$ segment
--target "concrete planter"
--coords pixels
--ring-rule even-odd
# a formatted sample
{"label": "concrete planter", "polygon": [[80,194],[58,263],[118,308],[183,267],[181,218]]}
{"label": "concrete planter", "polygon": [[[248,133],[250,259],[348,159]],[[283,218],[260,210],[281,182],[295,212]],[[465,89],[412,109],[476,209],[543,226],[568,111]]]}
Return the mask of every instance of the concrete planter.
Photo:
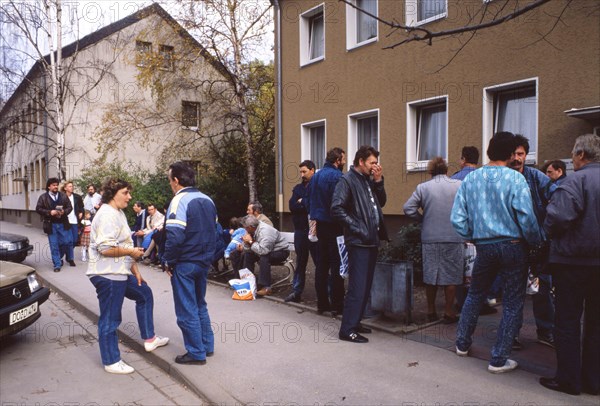
{"label": "concrete planter", "polygon": [[377,262],[371,292],[370,306],[372,310],[382,312],[385,316],[397,319],[405,319],[407,324],[412,323],[413,293],[413,265],[412,261],[401,261],[392,263]]}

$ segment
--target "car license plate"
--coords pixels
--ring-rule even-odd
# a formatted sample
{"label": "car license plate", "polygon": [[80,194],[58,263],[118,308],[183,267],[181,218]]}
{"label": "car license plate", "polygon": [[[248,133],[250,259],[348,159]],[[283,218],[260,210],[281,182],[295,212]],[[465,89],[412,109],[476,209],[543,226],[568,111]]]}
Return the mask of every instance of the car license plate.
{"label": "car license plate", "polygon": [[11,313],[10,312],[9,325],[12,325],[16,323],[26,319],[35,314],[38,310],[38,302],[36,302],[24,308]]}

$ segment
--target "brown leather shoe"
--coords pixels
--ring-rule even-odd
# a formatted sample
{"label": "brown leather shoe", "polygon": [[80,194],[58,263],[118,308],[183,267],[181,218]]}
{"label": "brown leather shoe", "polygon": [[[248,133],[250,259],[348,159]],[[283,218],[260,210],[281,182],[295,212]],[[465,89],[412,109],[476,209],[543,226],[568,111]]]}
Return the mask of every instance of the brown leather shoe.
{"label": "brown leather shoe", "polygon": [[267,296],[272,294],[272,289],[269,287],[265,287],[257,291],[257,295],[260,296]]}

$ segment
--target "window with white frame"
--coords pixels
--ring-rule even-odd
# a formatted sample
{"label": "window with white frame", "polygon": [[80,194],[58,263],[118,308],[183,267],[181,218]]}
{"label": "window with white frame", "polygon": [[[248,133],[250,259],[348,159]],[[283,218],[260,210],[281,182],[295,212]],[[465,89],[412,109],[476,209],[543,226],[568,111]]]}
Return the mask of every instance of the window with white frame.
{"label": "window with white frame", "polygon": [[309,159],[314,162],[317,169],[319,169],[324,165],[326,154],[326,122],[322,120],[303,124],[302,123],[301,146],[301,160]]}
{"label": "window with white frame", "polygon": [[356,8],[348,4],[346,6],[346,13],[347,49],[351,49],[360,46],[377,41],[378,35],[378,21],[372,16],[378,16],[378,0],[352,0],[352,3]]}
{"label": "window with white frame", "polygon": [[424,24],[443,18],[447,17],[447,0],[406,0],[406,25],[411,26],[416,26]]}
{"label": "window with white frame", "polygon": [[529,139],[530,147],[526,162],[532,164],[537,162],[538,128],[538,108],[537,79],[533,79],[484,88],[483,134],[484,138],[483,145],[487,145],[492,136],[497,132],[506,131],[516,134],[520,134]]}
{"label": "window with white frame", "polygon": [[200,102],[182,101],[182,126],[192,130],[197,130],[200,126],[201,119]]}
{"label": "window with white frame", "polygon": [[306,65],[324,59],[325,53],[325,32],[324,7],[322,4],[301,14],[300,23],[300,61],[301,65]]}
{"label": "window with white frame", "polygon": [[348,116],[348,148],[347,155],[349,160],[354,158],[354,156],[359,147],[366,145],[371,146],[378,150],[379,150],[379,109],[367,111],[353,114]]}
{"label": "window with white frame", "polygon": [[448,125],[447,108],[447,96],[433,98],[412,102],[407,104],[407,169],[412,170],[424,169],[428,161],[436,156],[440,156],[447,160],[447,129]]}

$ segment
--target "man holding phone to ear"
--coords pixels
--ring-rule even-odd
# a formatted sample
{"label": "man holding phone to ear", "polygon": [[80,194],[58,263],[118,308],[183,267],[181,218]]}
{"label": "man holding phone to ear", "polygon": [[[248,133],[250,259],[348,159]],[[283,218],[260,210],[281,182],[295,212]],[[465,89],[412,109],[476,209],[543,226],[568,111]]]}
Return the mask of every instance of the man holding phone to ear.
{"label": "man holding phone to ear", "polygon": [[46,192],[39,197],[36,208],[36,212],[42,216],[43,226],[43,230],[47,234],[54,268],[54,272],[60,272],[62,265],[61,254],[61,249],[66,250],[71,241],[70,226],[68,216],[73,209],[69,199],[64,193],[59,192],[58,188],[59,182],[59,178],[49,178],[46,183]]}

